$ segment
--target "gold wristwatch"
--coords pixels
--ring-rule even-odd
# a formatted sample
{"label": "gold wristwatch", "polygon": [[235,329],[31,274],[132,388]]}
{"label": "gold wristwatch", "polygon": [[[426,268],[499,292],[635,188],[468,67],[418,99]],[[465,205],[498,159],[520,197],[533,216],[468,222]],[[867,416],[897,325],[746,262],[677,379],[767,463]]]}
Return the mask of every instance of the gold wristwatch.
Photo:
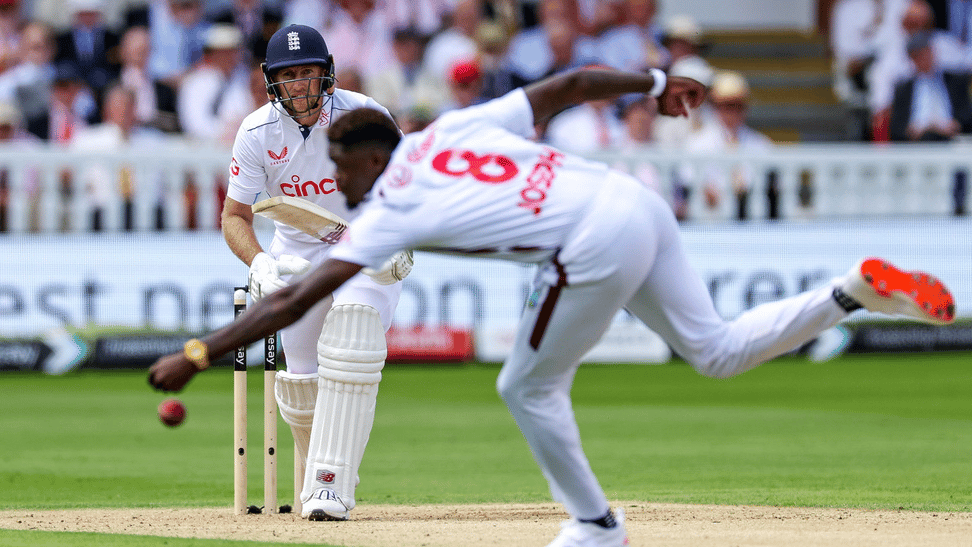
{"label": "gold wristwatch", "polygon": [[194,338],[187,341],[184,346],[184,356],[201,371],[209,367],[208,349],[205,343],[198,339]]}

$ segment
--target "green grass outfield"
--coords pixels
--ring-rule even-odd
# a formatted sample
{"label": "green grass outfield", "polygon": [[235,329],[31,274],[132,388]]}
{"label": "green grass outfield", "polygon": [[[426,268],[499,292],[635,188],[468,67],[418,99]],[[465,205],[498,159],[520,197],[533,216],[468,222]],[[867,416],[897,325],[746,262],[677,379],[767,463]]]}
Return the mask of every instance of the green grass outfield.
{"label": "green grass outfield", "polygon": [[[586,450],[609,498],[667,502],[972,511],[972,353],[849,356],[822,364],[786,357],[730,380],[705,379],[683,364],[654,366],[586,364],[579,372],[572,395]],[[144,372],[78,372],[59,377],[0,372],[0,509],[106,507],[232,506],[232,374],[226,369],[201,373],[180,396],[189,408],[185,424],[169,429],[158,421],[155,408],[165,396],[148,388]],[[551,498],[520,434],[494,389],[498,365],[390,366],[385,368],[374,431],[361,471],[358,504],[412,503],[544,502]],[[250,502],[262,505],[262,373],[250,372]],[[280,420],[280,503],[292,500],[292,449],[288,427]],[[165,545],[172,540],[145,538],[114,544],[95,534],[72,534],[98,538],[66,545]],[[39,533],[0,532],[0,544],[41,545]],[[245,546],[250,543],[198,541],[200,546]]]}

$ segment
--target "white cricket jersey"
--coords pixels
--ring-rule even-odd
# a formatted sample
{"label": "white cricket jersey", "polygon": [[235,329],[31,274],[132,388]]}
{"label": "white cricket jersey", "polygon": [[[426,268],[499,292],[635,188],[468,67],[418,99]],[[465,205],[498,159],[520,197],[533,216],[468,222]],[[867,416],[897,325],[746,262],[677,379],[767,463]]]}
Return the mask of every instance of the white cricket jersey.
{"label": "white cricket jersey", "polygon": [[547,262],[546,272],[572,284],[604,278],[613,269],[610,264],[598,265],[596,258],[604,245],[617,245],[615,227],[637,200],[624,198],[639,185],[635,180],[614,176],[608,181],[608,167],[526,139],[535,133],[532,109],[524,91],[520,88],[487,103],[445,114],[422,133],[407,135],[396,148],[387,167],[361,208],[361,213],[332,252],[331,257],[375,268],[400,248],[502,258],[529,263]]}
{"label": "white cricket jersey", "polygon": [[[284,196],[299,197],[318,204],[348,221],[356,215],[347,208],[344,196],[338,189],[333,178],[335,164],[329,159],[327,130],[331,122],[350,110],[365,107],[376,109],[391,117],[387,110],[368,96],[336,88],[328,103],[323,107],[317,124],[311,128],[306,138],[297,122],[268,103],[245,118],[237,134],[233,149],[227,195],[238,202],[252,205],[262,191],[271,197]],[[277,237],[305,242],[319,241],[311,236],[276,221]]]}

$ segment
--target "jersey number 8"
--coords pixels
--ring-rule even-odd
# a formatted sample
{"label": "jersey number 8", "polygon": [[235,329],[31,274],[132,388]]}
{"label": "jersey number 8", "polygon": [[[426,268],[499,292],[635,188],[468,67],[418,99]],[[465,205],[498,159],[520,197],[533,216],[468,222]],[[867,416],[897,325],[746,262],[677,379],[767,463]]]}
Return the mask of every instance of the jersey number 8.
{"label": "jersey number 8", "polygon": [[[519,170],[513,160],[506,156],[494,154],[477,155],[474,151],[467,150],[447,149],[436,155],[432,161],[432,166],[435,170],[447,175],[458,177],[468,174],[480,182],[490,184],[500,184],[508,181],[517,175]],[[455,156],[467,162],[464,169],[456,169],[449,163]]]}

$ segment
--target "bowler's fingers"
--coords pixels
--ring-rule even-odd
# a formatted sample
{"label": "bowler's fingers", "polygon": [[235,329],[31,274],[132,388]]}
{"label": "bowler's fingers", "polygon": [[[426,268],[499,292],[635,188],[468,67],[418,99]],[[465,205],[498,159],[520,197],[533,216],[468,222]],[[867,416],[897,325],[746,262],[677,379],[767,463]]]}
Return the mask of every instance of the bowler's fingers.
{"label": "bowler's fingers", "polygon": [[705,87],[695,82],[698,84],[691,87],[686,93],[687,102],[693,110],[700,107],[705,98]]}
{"label": "bowler's fingers", "polygon": [[168,392],[171,391],[180,391],[194,375],[198,370],[193,364],[188,362],[181,353],[162,357],[154,364],[149,368],[148,382],[155,389]]}
{"label": "bowler's fingers", "polygon": [[672,92],[663,94],[659,99],[659,112],[664,115],[673,117],[688,116],[688,104],[684,95],[677,91],[673,90]]}
{"label": "bowler's fingers", "polygon": [[669,79],[665,90],[659,98],[659,112],[664,115],[671,116],[687,116],[691,110],[700,107],[705,98],[706,90],[704,85],[697,81],[690,78],[672,76]]}

